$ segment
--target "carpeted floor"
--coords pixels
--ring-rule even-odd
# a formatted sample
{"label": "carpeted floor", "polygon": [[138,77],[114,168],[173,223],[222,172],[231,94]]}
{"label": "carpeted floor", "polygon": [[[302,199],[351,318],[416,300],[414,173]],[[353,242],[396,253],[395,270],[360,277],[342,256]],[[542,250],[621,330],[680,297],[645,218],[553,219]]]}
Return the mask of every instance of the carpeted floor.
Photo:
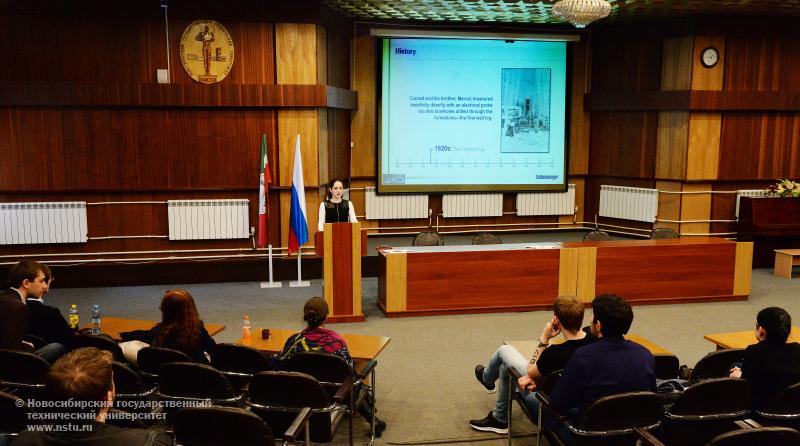
{"label": "carpeted floor", "polygon": [[[390,336],[393,340],[378,358],[377,389],[379,416],[388,423],[388,428],[377,444],[429,444],[440,443],[500,445],[506,437],[472,431],[467,424],[470,418],[482,418],[492,407],[495,395],[488,395],[475,380],[473,370],[475,364],[484,363],[503,340],[533,339],[539,334],[543,325],[552,315],[547,311],[536,312],[423,317],[386,319],[376,306],[377,278],[366,278],[363,282],[363,308],[368,322],[357,324],[338,324],[329,326],[339,332]],[[757,311],[766,306],[781,306],[800,319],[800,279],[788,280],[774,277],[770,270],[754,270],[751,299],[741,302],[636,306],[632,331],[660,345],[678,356],[682,364],[693,366],[699,358],[713,349],[713,345],[702,338],[705,333],[748,330],[753,327]],[[202,316],[206,321],[225,324],[227,329],[215,337],[218,342],[233,342],[240,334],[242,316],[248,313],[255,327],[303,328],[302,305],[308,297],[322,294],[321,281],[315,279],[309,288],[260,289],[259,283],[194,284],[185,286],[195,298]],[[49,304],[57,306],[66,314],[70,304],[78,304],[83,322],[87,321],[90,304],[100,304],[104,315],[155,320],[160,318],[158,306],[166,286],[58,289],[57,282],[46,298]],[[515,431],[523,435],[514,444],[532,444],[534,428],[515,411]],[[367,424],[359,418],[355,428],[359,442],[366,440]],[[346,425],[340,428],[336,443],[346,443]],[[592,315],[588,310],[585,324]]]}

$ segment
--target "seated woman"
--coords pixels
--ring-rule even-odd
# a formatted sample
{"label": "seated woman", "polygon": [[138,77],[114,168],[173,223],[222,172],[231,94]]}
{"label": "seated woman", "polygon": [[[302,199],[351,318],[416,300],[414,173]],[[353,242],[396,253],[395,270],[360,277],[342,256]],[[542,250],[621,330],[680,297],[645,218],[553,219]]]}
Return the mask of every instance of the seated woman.
{"label": "seated woman", "polygon": [[[284,345],[283,350],[273,358],[273,368],[284,371],[290,358],[296,354],[302,352],[311,351],[332,354],[343,358],[352,369],[353,363],[346,342],[339,334],[322,326],[326,319],[329,311],[328,303],[320,297],[312,297],[304,305],[304,319],[309,326],[303,330],[289,337]],[[369,422],[372,418],[374,410],[369,404],[370,398],[365,398],[363,403],[358,408],[359,413]],[[385,422],[375,417],[375,435],[379,438],[386,427]]]}
{"label": "seated woman", "polygon": [[800,381],[800,346],[797,342],[787,343],[791,328],[791,317],[784,309],[777,307],[768,307],[758,312],[755,333],[755,337],[759,342],[746,348],[744,352],[741,367],[735,367],[731,370],[730,377],[742,377],[751,383],[751,407],[756,410],[764,408],[778,392],[792,384]]}
{"label": "seated woman", "polygon": [[208,333],[199,317],[195,303],[189,292],[183,289],[167,290],[162,300],[160,307],[162,314],[162,321],[152,329],[152,346],[175,349],[185,353],[198,363],[209,364],[209,354],[214,348],[216,344]]}
{"label": "seated woman", "polygon": [[344,223],[349,222],[354,224],[357,220],[352,202],[343,199],[343,194],[344,190],[342,181],[335,179],[331,179],[328,184],[327,199],[320,204],[318,216],[318,231],[324,231],[324,223]]}

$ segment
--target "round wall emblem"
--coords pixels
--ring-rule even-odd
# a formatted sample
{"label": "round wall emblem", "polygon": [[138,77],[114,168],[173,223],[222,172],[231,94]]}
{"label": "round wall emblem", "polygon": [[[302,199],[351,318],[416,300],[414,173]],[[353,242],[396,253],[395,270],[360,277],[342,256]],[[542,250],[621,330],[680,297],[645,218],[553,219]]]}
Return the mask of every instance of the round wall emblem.
{"label": "round wall emblem", "polygon": [[233,42],[227,30],[218,22],[211,20],[198,20],[191,23],[183,33],[180,43],[180,57],[184,68],[190,77],[196,81],[208,84],[220,82],[227,76],[231,69],[234,61],[234,47]]}

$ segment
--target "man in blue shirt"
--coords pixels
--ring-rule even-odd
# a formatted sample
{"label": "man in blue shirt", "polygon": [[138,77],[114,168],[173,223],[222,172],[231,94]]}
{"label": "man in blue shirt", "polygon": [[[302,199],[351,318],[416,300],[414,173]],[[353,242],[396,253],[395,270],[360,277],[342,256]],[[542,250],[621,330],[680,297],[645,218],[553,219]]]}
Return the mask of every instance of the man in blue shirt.
{"label": "man in blue shirt", "polygon": [[[654,358],[646,348],[636,343],[624,339],[623,335],[627,333],[633,321],[633,314],[630,304],[618,296],[605,294],[597,297],[593,301],[593,318],[591,328],[592,332],[599,340],[575,351],[566,365],[564,375],[559,379],[550,396],[550,404],[557,411],[573,419],[578,419],[585,409],[598,399],[608,395],[637,391],[656,391]],[[567,441],[571,435],[569,431],[557,424],[553,418],[545,417],[544,424]]]}

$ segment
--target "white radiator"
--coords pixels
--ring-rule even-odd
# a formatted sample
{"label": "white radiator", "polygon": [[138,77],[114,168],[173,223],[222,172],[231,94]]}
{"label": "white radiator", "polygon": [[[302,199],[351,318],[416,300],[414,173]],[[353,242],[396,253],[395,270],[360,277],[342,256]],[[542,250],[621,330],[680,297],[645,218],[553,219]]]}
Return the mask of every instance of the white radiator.
{"label": "white radiator", "polygon": [[658,210],[658,190],[641,188],[606,185],[601,185],[600,197],[599,216],[654,223]]}
{"label": "white radiator", "polygon": [[221,199],[219,200],[168,200],[169,240],[175,240],[237,239],[249,238],[249,199]]}
{"label": "white radiator", "polygon": [[19,202],[17,203],[0,203],[0,245],[66,243],[85,243],[88,239],[88,231],[86,207],[86,202]]}
{"label": "white radiator", "polygon": [[497,217],[502,216],[503,206],[503,193],[492,193],[490,194],[444,194],[442,204],[443,215],[445,218],[458,217]]}
{"label": "white radiator", "polygon": [[367,187],[365,190],[366,202],[365,206],[366,217],[369,220],[386,219],[395,219],[428,218],[428,195],[377,195],[374,187]]}
{"label": "white radiator", "polygon": [[739,215],[740,198],[744,196],[745,197],[763,197],[767,196],[765,189],[757,189],[753,190],[737,190],[736,200],[735,217],[738,221]]}
{"label": "white radiator", "polygon": [[516,200],[517,216],[523,216],[554,215],[573,215],[575,212],[575,184],[569,184],[567,192],[518,193]]}

